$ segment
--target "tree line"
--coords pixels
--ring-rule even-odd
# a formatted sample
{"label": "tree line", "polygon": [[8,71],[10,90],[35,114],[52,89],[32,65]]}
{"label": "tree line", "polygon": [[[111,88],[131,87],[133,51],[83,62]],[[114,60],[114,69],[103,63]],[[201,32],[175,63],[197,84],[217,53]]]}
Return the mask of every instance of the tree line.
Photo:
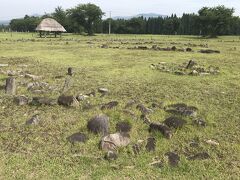
{"label": "tree line", "polygon": [[171,16],[165,17],[150,18],[138,17],[132,18],[128,20],[124,19],[102,19],[104,14],[100,7],[90,3],[86,4],[80,4],[73,8],[65,10],[61,7],[57,7],[53,13],[44,15],[45,16],[39,17],[25,16],[24,18],[11,20],[10,27],[13,31],[33,32],[42,19],[49,17],[53,18],[63,25],[68,33],[86,33],[91,36],[95,33],[108,33],[110,20],[111,22],[111,32],[117,34],[143,34],[180,35],[198,35],[214,37],[221,35],[240,35],[240,19],[238,16],[234,16],[234,9],[223,6],[211,7],[204,7],[199,10],[197,14],[183,14],[180,18],[173,14]]}

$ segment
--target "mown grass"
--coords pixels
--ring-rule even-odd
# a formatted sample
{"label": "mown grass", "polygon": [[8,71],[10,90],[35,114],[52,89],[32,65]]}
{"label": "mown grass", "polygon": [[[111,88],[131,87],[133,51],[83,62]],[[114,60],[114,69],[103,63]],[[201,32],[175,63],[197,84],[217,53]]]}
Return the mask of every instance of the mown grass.
{"label": "mown grass", "polygon": [[[75,72],[69,94],[88,93],[100,87],[107,87],[110,91],[110,95],[103,97],[98,96],[88,99],[94,107],[88,111],[82,108],[86,102],[82,102],[80,108],[67,108],[59,106],[18,106],[13,102],[13,98],[5,95],[2,87],[0,91],[1,99],[0,116],[0,179],[126,179],[157,179],[161,178],[172,179],[237,179],[240,174],[240,141],[239,137],[240,78],[240,37],[220,37],[216,39],[202,39],[198,37],[188,36],[111,35],[113,36],[99,35],[92,37],[77,36],[68,34],[59,39],[38,39],[35,34],[25,33],[16,33],[10,34],[0,33],[0,63],[9,63],[9,67],[3,69],[20,69],[25,72],[43,76],[42,82],[47,82],[59,90],[63,86],[68,67],[73,67]],[[110,118],[111,132],[115,132],[115,124],[121,120],[129,120],[133,127],[131,134],[132,143],[136,143],[139,139],[145,140],[149,137],[148,128],[140,119],[135,120],[121,111],[130,99],[138,100],[148,106],[155,102],[162,102],[166,105],[180,102],[198,107],[200,116],[206,119],[208,126],[204,128],[193,126],[191,119],[187,119],[187,126],[175,132],[172,140],[168,140],[156,133],[157,143],[156,153],[149,153],[144,150],[137,156],[133,154],[131,146],[119,150],[119,158],[111,163],[103,159],[103,153],[97,148],[100,137],[87,132],[86,125],[88,120],[93,116],[99,113],[106,113]],[[162,62],[170,62],[181,64],[193,58],[198,62],[207,66],[212,65],[220,68],[221,74],[214,76],[179,76],[153,70],[148,66]],[[152,51],[121,49],[105,49],[99,48],[103,43],[110,46],[133,47],[140,42],[150,47],[154,44],[165,47],[174,45],[178,48],[193,47],[194,53],[179,52]],[[164,154],[169,151],[175,151],[181,156],[180,166],[173,168],[166,163],[162,169],[147,165],[157,159],[165,159]],[[88,133],[89,140],[86,144],[70,144],[65,138],[78,131]],[[190,161],[186,159],[186,153],[204,152],[208,152],[211,158],[207,160]],[[170,115],[158,108],[149,118],[155,122],[161,122]],[[25,126],[25,121],[32,117],[36,112],[40,114],[41,121],[39,125],[31,127]],[[101,111],[99,105],[116,99],[120,104],[116,109]],[[200,49],[204,49],[199,44],[208,44],[209,48],[220,50],[221,54],[203,54],[196,52]],[[26,86],[19,86],[17,95],[38,96],[27,91]],[[199,148],[193,148],[188,145],[193,139],[198,139],[200,143]],[[211,146],[203,141],[213,139],[221,144],[218,146]],[[60,95],[59,91],[53,91],[43,95],[56,98]],[[6,75],[0,75],[0,85],[4,87]],[[31,81],[23,78],[17,78],[18,83]],[[19,68],[18,64],[27,64],[28,67]],[[133,107],[133,112],[139,117],[140,113]],[[53,78],[60,75],[65,76],[60,79]],[[194,48],[192,44],[197,44]]]}

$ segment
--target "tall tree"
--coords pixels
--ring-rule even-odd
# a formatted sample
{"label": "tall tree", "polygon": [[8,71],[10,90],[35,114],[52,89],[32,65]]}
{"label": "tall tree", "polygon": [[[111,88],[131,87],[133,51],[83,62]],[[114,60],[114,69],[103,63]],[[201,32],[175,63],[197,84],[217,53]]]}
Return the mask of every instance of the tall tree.
{"label": "tall tree", "polygon": [[234,9],[232,8],[227,8],[224,6],[218,6],[213,8],[203,7],[203,8],[199,10],[199,22],[201,26],[202,34],[202,35],[207,36],[215,37],[219,35],[225,34],[227,32],[225,32],[229,25],[231,20],[233,17]]}
{"label": "tall tree", "polygon": [[84,27],[88,34],[89,35],[93,35],[94,33],[95,26],[101,19],[104,14],[100,8],[100,7],[90,3],[86,4],[81,4],[77,6],[74,8],[70,9],[67,11],[70,19],[72,20],[74,24],[80,28],[81,26]]}

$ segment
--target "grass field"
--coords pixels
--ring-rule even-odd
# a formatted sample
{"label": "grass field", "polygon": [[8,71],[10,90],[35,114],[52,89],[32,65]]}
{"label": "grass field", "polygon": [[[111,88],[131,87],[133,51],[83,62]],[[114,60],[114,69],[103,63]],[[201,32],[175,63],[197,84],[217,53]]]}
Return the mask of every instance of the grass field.
{"label": "grass field", "polygon": [[[26,86],[31,80],[21,77],[17,78],[18,85],[17,95],[25,95],[30,97],[41,96],[56,98],[60,95],[59,90],[63,87],[68,67],[73,67],[75,74],[72,78],[72,84],[67,94],[72,95],[88,93],[101,87],[107,88],[111,91],[109,95],[102,97],[98,95],[87,99],[94,107],[85,111],[85,101],[80,103],[80,107],[74,108],[68,108],[60,106],[17,106],[12,97],[5,95],[4,88],[6,75],[0,73],[0,127],[0,179],[157,179],[161,178],[170,179],[238,179],[240,175],[240,76],[240,37],[220,37],[216,39],[204,39],[192,36],[175,36],[123,35],[99,35],[91,37],[73,35],[67,34],[60,39],[42,38],[37,38],[36,34],[24,33],[0,33],[0,64],[9,64],[9,66],[0,68],[0,70],[19,70],[44,77],[40,81],[48,83],[56,89],[42,94],[35,94],[27,90]],[[138,100],[149,108],[153,102],[161,102],[165,105],[180,103],[196,106],[199,110],[198,114],[206,120],[207,124],[205,128],[192,125],[192,120],[187,117],[187,125],[176,131],[171,139],[167,139],[159,134],[153,134],[157,140],[156,152],[148,153],[143,149],[139,155],[133,155],[131,145],[118,151],[118,160],[109,162],[103,159],[104,153],[97,148],[101,136],[88,133],[86,126],[88,120],[97,114],[104,113],[110,117],[111,132],[114,133],[116,123],[121,120],[128,120],[132,125],[131,138],[132,144],[140,140],[145,140],[150,136],[147,125],[142,122],[139,118],[135,120],[122,112],[125,105],[131,99]],[[205,76],[180,76],[151,69],[149,65],[161,62],[181,64],[193,59],[199,63],[208,66],[212,65],[220,68],[220,74]],[[184,48],[191,47],[195,52],[180,52],[126,49],[141,44],[149,47],[156,45],[163,47],[171,47]],[[86,132],[90,139],[84,144],[77,144],[73,145],[65,139],[75,132]],[[180,156],[180,164],[176,167],[170,167],[166,162],[164,154],[169,151],[177,152]],[[156,109],[149,117],[154,122],[161,122],[171,115],[160,109]],[[198,152],[206,152],[210,155],[209,159],[191,161],[187,160],[186,154],[193,154]],[[100,111],[99,105],[113,100],[119,101],[119,106],[111,110]],[[25,122],[37,113],[40,114],[41,121],[39,125],[33,126],[25,126]],[[197,51],[203,49],[202,44],[208,44],[209,49],[220,50],[221,54],[202,54]],[[148,165],[157,159],[165,161],[163,168],[153,167]],[[219,146],[208,145],[205,141],[210,139],[219,142]],[[199,147],[190,147],[189,143],[196,139],[199,143]],[[130,109],[138,118],[142,114],[135,108]],[[119,49],[107,48],[99,48],[103,43],[111,47],[119,46]],[[55,76],[64,76],[59,79]]]}

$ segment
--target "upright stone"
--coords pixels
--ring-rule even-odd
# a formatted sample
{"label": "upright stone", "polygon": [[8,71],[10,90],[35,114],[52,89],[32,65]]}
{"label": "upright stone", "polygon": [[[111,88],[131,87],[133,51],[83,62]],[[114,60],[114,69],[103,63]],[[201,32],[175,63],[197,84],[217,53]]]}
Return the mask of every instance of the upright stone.
{"label": "upright stone", "polygon": [[6,79],[6,84],[5,88],[6,94],[13,95],[17,94],[16,93],[16,82],[15,78],[11,77],[10,77]]}
{"label": "upright stone", "polygon": [[69,76],[73,76],[73,68],[69,67],[68,70],[68,74]]}

